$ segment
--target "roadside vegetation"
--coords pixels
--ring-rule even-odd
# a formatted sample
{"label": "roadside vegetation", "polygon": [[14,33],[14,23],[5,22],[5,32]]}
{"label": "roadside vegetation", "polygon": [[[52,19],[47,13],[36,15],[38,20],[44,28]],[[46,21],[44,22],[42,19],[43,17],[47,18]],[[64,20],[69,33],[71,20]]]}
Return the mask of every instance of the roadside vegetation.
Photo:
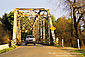
{"label": "roadside vegetation", "polygon": [[9,44],[10,46],[11,41],[10,40],[12,39],[13,29],[13,24],[14,16],[14,12],[12,11],[9,13],[4,13],[4,16],[3,14],[1,19],[0,17],[0,44]]}
{"label": "roadside vegetation", "polygon": [[0,54],[14,49],[17,47],[11,47],[6,49],[0,50]]}
{"label": "roadside vegetation", "polygon": [[76,52],[80,54],[80,56],[85,57],[85,49],[81,49],[83,50],[76,50],[71,52]]}

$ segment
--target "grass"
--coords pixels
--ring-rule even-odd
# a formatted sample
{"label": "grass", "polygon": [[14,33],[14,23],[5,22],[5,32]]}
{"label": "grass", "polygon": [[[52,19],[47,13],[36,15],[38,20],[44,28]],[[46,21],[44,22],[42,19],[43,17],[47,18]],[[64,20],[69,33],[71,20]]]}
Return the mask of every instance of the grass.
{"label": "grass", "polygon": [[16,47],[11,47],[6,49],[0,50],[0,54],[6,52],[15,48]]}
{"label": "grass", "polygon": [[62,46],[56,45],[52,45],[55,47],[60,47]]}
{"label": "grass", "polygon": [[71,52],[75,52],[80,53],[80,55],[81,57],[85,57],[85,49],[81,50],[76,50]]}

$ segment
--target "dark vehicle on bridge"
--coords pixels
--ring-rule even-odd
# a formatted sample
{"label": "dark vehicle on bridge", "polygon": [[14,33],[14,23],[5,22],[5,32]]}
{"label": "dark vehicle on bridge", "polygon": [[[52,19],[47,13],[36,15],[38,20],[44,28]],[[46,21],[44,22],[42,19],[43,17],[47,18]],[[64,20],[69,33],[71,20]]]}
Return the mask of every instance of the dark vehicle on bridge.
{"label": "dark vehicle on bridge", "polygon": [[30,43],[33,43],[35,46],[36,43],[34,35],[28,35],[26,36],[25,45],[26,45]]}

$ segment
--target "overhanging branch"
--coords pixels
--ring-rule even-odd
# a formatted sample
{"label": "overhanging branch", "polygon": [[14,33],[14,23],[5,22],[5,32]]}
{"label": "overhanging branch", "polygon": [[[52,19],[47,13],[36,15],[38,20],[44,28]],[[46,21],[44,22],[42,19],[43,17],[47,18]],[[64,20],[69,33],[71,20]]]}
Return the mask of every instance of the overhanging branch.
{"label": "overhanging branch", "polygon": [[83,5],[83,6],[76,7],[74,8],[79,9],[85,6]]}
{"label": "overhanging branch", "polygon": [[84,11],[79,18],[77,24],[78,24],[82,17],[85,13],[85,11]]}

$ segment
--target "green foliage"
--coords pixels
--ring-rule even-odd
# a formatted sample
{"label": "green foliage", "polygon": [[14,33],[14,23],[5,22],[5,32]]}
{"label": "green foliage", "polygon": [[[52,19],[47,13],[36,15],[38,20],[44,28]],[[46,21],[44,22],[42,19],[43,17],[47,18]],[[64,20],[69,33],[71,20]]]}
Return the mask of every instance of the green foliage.
{"label": "green foliage", "polygon": [[0,26],[2,23],[3,22],[0,22]]}
{"label": "green foliage", "polygon": [[59,45],[54,45],[54,47],[62,47]]}
{"label": "green foliage", "polygon": [[48,36],[48,21],[46,17],[45,22],[45,35]]}
{"label": "green foliage", "polygon": [[12,38],[13,30],[13,24],[14,16],[14,12],[12,10],[9,14],[7,13],[3,13],[5,14],[1,17],[3,18],[0,18],[0,32],[1,30],[0,35],[0,44],[6,43],[10,44],[9,43]]}
{"label": "green foliage", "polygon": [[6,49],[0,50],[0,54],[6,52],[15,48],[16,47],[12,48],[14,47],[11,47]]}
{"label": "green foliage", "polygon": [[[22,29],[21,35],[21,39],[24,40],[25,40],[27,34],[28,35],[32,35],[32,29],[31,29],[34,21],[34,17],[33,19],[30,19],[26,16],[25,15],[23,19],[22,16],[20,22],[21,20],[20,24],[21,22],[21,28],[22,26],[21,31]],[[27,32],[24,31],[28,30],[27,31]]]}
{"label": "green foliage", "polygon": [[0,26],[2,24],[1,20],[2,18],[0,16]]}
{"label": "green foliage", "polygon": [[71,52],[75,52],[80,53],[81,56],[84,57],[85,57],[85,49],[81,50],[76,50]]}
{"label": "green foliage", "polygon": [[55,26],[55,19],[54,15],[51,15],[51,18],[53,26]]}
{"label": "green foliage", "polygon": [[32,32],[31,34],[32,31],[29,32],[22,32],[21,34],[21,38],[22,36],[21,40],[25,40],[27,34],[28,35],[32,35]]}
{"label": "green foliage", "polygon": [[14,16],[14,12],[13,11],[11,12],[8,14],[9,13],[4,13],[4,14],[1,21],[3,25],[4,24],[5,25],[5,29],[9,30],[10,31],[14,30],[13,29],[13,24]]}

